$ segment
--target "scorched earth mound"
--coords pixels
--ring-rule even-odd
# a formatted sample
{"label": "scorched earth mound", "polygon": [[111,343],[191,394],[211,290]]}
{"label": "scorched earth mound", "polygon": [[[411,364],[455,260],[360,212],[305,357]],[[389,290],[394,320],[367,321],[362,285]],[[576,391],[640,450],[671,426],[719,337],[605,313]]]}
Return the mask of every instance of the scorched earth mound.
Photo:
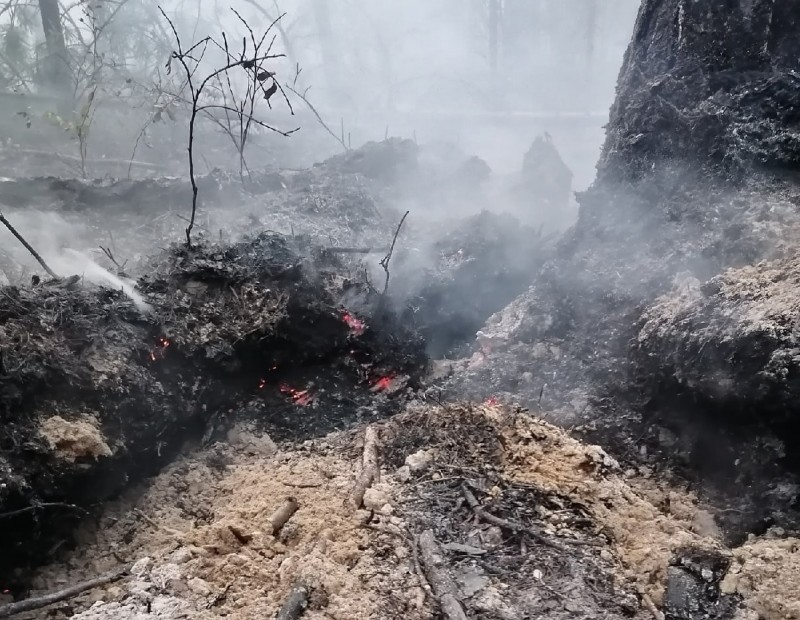
{"label": "scorched earth mound", "polygon": [[418,383],[428,367],[423,341],[390,313],[384,300],[334,259],[296,240],[266,233],[235,245],[177,248],[155,259],[148,274],[138,281],[142,299],[129,299],[123,292],[84,285],[77,277],[25,287],[5,287],[0,298],[0,338],[4,343],[0,368],[0,401],[3,486],[0,490],[0,516],[11,541],[0,558],[0,576],[8,588],[26,577],[23,568],[41,561],[64,543],[75,524],[96,505],[171,461],[188,439],[210,441],[236,420],[248,419],[279,437],[299,438],[395,411],[392,395]]}

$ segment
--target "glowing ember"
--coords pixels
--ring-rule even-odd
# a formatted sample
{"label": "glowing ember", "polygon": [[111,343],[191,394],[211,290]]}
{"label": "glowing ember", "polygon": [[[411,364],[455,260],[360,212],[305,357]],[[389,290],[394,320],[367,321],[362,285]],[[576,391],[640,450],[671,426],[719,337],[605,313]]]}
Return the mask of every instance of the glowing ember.
{"label": "glowing ember", "polygon": [[171,342],[166,338],[162,336],[157,339],[156,344],[157,344],[156,348],[152,349],[150,353],[150,359],[154,362],[158,360],[163,359],[166,353],[166,349],[171,345]]}
{"label": "glowing ember", "polygon": [[487,399],[486,398],[485,405],[490,406],[497,406],[501,403],[498,399],[494,397],[491,397]]}
{"label": "glowing ember", "polygon": [[262,389],[266,386],[267,382],[267,380],[262,378],[259,382],[258,389]]}
{"label": "glowing ember", "polygon": [[394,380],[394,376],[383,376],[373,382],[372,391],[385,391],[392,387]]}
{"label": "glowing ember", "polygon": [[303,406],[309,405],[313,400],[313,396],[309,390],[298,390],[284,383],[279,388],[281,393],[289,396],[296,405]]}
{"label": "glowing ember", "polygon": [[363,334],[366,329],[366,323],[353,315],[345,311],[342,316],[343,321],[347,324],[353,334],[358,335]]}

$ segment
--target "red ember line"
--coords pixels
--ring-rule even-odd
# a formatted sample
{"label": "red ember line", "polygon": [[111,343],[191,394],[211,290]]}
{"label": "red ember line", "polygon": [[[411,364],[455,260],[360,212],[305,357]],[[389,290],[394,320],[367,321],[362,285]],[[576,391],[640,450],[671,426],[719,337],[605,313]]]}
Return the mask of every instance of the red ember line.
{"label": "red ember line", "polygon": [[290,397],[294,403],[300,406],[306,406],[312,402],[313,398],[309,390],[298,390],[284,383],[279,386],[280,392]]}
{"label": "red ember line", "polygon": [[363,334],[366,329],[366,323],[353,315],[345,311],[342,316],[342,318],[345,323],[355,335],[359,335]]}
{"label": "red ember line", "polygon": [[394,376],[385,376],[376,380],[373,384],[373,389],[377,391],[383,391],[387,390],[391,387],[394,380]]}

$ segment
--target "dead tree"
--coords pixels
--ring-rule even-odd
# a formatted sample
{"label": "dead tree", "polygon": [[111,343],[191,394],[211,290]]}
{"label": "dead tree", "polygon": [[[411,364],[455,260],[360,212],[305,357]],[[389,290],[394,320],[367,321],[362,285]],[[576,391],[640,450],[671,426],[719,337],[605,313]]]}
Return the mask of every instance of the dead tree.
{"label": "dead tree", "polygon": [[[173,61],[177,62],[183,71],[186,80],[187,98],[191,106],[188,134],[188,148],[189,172],[192,190],[192,211],[186,231],[186,244],[191,247],[191,235],[195,224],[198,202],[198,190],[195,167],[195,135],[198,116],[211,114],[234,115],[240,122],[237,146],[241,146],[240,154],[242,158],[250,129],[255,125],[287,137],[297,129],[286,131],[275,128],[255,116],[256,101],[264,100],[269,107],[273,96],[279,93],[292,114],[292,107],[283,87],[278,81],[274,72],[267,68],[269,62],[285,56],[280,53],[273,53],[274,37],[267,43],[267,38],[275,25],[274,20],[263,34],[258,38],[238,11],[231,10],[244,25],[251,37],[242,39],[241,48],[235,53],[229,44],[227,35],[223,32],[219,41],[209,35],[185,49],[174,24],[160,6],[160,12],[171,28],[176,48],[172,53],[167,64],[167,73],[171,71]],[[235,72],[245,76],[248,84],[245,94],[239,99],[218,101],[207,96],[215,84],[224,84],[230,94],[234,92]],[[222,67],[208,68],[204,62],[209,47],[223,53]]]}

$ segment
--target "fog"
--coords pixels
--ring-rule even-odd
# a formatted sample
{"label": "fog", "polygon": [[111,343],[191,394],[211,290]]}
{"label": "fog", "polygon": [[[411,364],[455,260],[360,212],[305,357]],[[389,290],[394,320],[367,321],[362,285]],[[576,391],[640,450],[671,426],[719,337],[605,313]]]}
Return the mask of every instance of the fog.
{"label": "fog", "polygon": [[[275,51],[287,55],[278,64],[280,78],[299,87],[318,108],[327,122],[353,146],[389,135],[415,137],[419,142],[450,141],[487,160],[494,170],[505,172],[518,169],[522,155],[538,132],[549,131],[575,174],[576,190],[590,184],[606,118],[613,97],[616,78],[638,8],[639,0],[566,0],[329,0],[198,2],[162,2],[186,46],[202,37],[226,31],[234,42],[247,33],[230,9],[236,9],[258,33],[264,31],[273,19],[283,16],[275,30]],[[92,3],[77,3],[65,14],[65,35],[79,82],[97,62],[81,45],[91,46],[93,30],[98,31],[95,51],[103,57],[103,69],[90,77],[107,87],[107,97],[124,99],[141,110],[168,79],[164,66],[174,42],[154,2],[100,0]],[[8,91],[33,94],[43,91],[36,62],[43,54],[44,38],[36,8],[25,2],[6,2],[0,22],[4,36],[0,70]],[[3,107],[6,112],[18,113],[8,102]],[[296,67],[303,71],[295,82]]]}
{"label": "fog", "polygon": [[[585,190],[592,181],[618,73],[638,9],[639,0],[407,0],[298,0],[203,2],[165,0],[160,6],[143,0],[99,0],[62,6],[62,25],[69,80],[59,91],[50,78],[49,49],[38,5],[14,0],[0,2],[0,124],[6,141],[1,153],[6,177],[141,178],[166,176],[187,177],[187,129],[191,106],[183,70],[171,55],[177,48],[176,34],[184,51],[207,36],[215,42],[196,47],[196,78],[224,65],[223,40],[236,55],[251,37],[266,34],[264,48],[282,92],[254,113],[259,120],[280,131],[299,130],[287,138],[256,125],[244,151],[253,169],[303,169],[347,149],[395,137],[412,140],[421,147],[420,161],[453,184],[470,177],[457,167],[471,155],[487,162],[493,177],[480,194],[468,183],[458,191],[431,192],[437,178],[411,181],[394,199],[395,208],[414,211],[417,220],[430,213],[461,216],[487,209],[512,213],[532,225],[560,231],[574,222],[578,208],[573,197],[567,207],[546,215],[512,203],[524,157],[536,137],[546,134],[572,175],[571,191]],[[19,213],[15,199],[1,200],[22,233],[52,261],[64,247],[98,253],[97,246],[119,230],[104,230],[99,240],[93,223],[50,210],[65,199],[57,191]],[[222,113],[199,119],[195,138],[196,172],[204,175],[217,168],[236,173],[236,135]],[[2,256],[36,267],[6,231],[2,231]],[[231,218],[231,204],[216,204],[206,228],[220,230]],[[203,95],[203,102],[218,105],[224,83],[218,80]],[[247,87],[246,76],[233,74],[231,90],[240,93]]]}

